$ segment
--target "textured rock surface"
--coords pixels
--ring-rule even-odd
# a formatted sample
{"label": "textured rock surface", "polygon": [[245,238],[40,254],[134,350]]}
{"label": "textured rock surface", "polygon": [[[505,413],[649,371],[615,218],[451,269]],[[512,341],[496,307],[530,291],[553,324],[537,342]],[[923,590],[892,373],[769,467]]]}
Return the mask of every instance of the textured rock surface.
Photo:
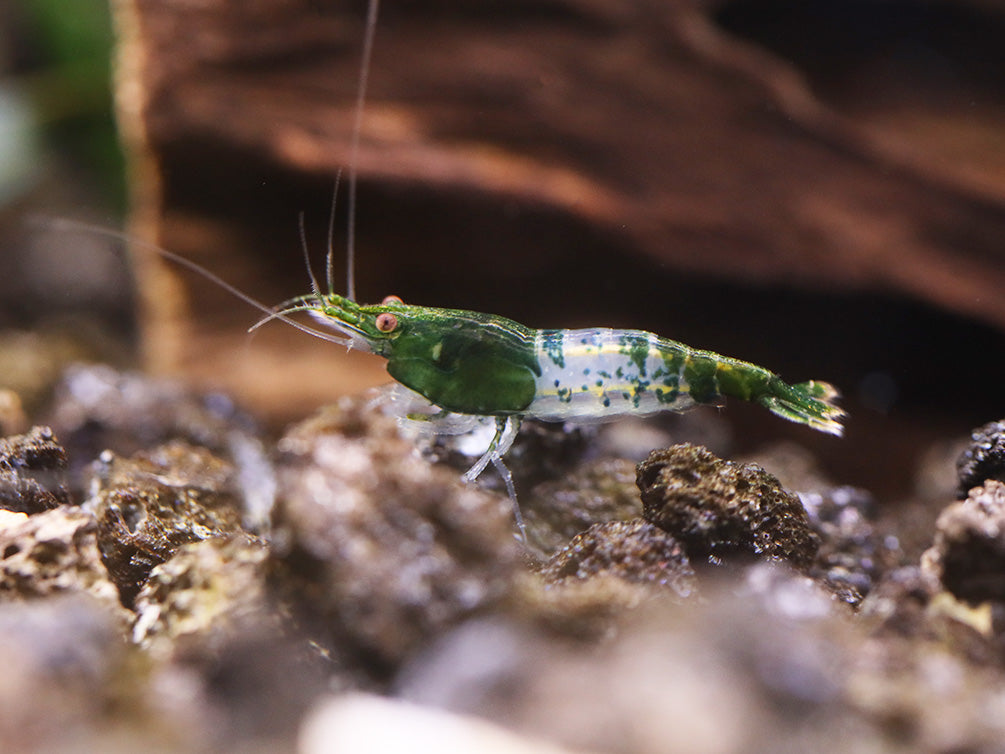
{"label": "textured rock surface", "polygon": [[655,452],[637,466],[637,481],[642,494],[645,517],[681,541],[692,559],[703,557],[726,558],[739,552],[770,559],[782,559],[805,569],[813,562],[821,543],[809,525],[805,510],[797,497],[783,490],[775,478],[756,465],[734,463],[720,459],[701,447],[685,444]]}
{"label": "textured rock surface", "polygon": [[996,480],[1005,483],[1005,421],[996,421],[984,425],[973,432],[969,444],[958,460],[957,467],[960,495],[965,496],[971,488],[981,485],[988,480]]}
{"label": "textured rock surface", "polygon": [[35,427],[27,434],[0,438],[0,508],[17,512],[32,513],[53,508],[70,502],[70,496],[64,484],[64,473],[67,467],[67,458],[65,452],[48,427]]}
{"label": "textured rock surface", "polygon": [[595,524],[575,537],[545,564],[540,573],[547,581],[560,583],[570,580],[587,580],[595,577],[612,576],[629,582],[666,587],[679,597],[690,597],[696,589],[695,575],[681,544],[668,533],[651,523],[637,519]]}
{"label": "textured rock surface", "polygon": [[84,489],[89,472],[86,466],[103,451],[109,450],[123,457],[175,439],[205,448],[237,467],[234,482],[242,497],[246,521],[252,528],[263,528],[269,517],[274,498],[274,484],[271,467],[255,424],[248,415],[238,410],[230,398],[218,393],[203,394],[178,381],[154,378],[135,373],[118,371],[106,365],[76,365],[66,371],[57,385],[49,416],[70,457],[71,484]]}
{"label": "textured rock surface", "polygon": [[588,460],[562,478],[543,482],[532,489],[526,500],[521,497],[521,506],[530,544],[548,556],[568,543],[569,539],[595,524],[607,521],[632,519],[639,515],[640,505],[635,479],[634,463],[617,457]]}
{"label": "textured rock surface", "polygon": [[292,429],[279,443],[280,535],[284,544],[279,554],[289,589],[306,614],[322,624],[336,645],[349,646],[382,662],[393,663],[435,633],[477,611],[488,609],[506,594],[519,563],[510,501],[463,483],[455,472],[429,465],[398,433],[395,423],[361,401],[345,400]]}
{"label": "textured rock surface", "polygon": [[154,566],[166,562],[181,545],[238,531],[243,518],[240,503],[235,491],[233,467],[206,450],[177,441],[124,459],[106,452],[94,470],[92,507],[98,522],[98,540],[103,560],[120,591],[123,603],[129,607]]}
{"label": "textured rock surface", "polygon": [[266,589],[266,561],[269,551],[264,543],[241,535],[206,539],[181,546],[168,561],[154,567],[135,600],[135,620],[132,638],[143,647],[160,654],[170,654],[176,646],[199,645],[204,652],[218,649],[234,636],[254,630],[265,633],[278,627],[279,617],[269,604]]}
{"label": "textured rock surface", "polygon": [[91,512],[70,506],[64,506],[0,526],[0,592],[5,598],[25,599],[51,596],[65,592],[85,592],[113,607],[118,608],[118,593],[102,562],[97,539],[97,522]]}
{"label": "textured rock surface", "polygon": [[898,539],[876,524],[874,517],[875,501],[864,491],[856,488],[831,486],[815,491],[798,493],[798,497],[806,509],[810,525],[818,535],[821,543],[813,569],[814,573],[824,580],[849,603],[856,604],[873,589],[880,578],[901,563],[902,555]]}
{"label": "textured rock surface", "polygon": [[975,604],[990,601],[1005,603],[1005,484],[992,480],[979,487],[972,488],[967,499],[948,506],[939,517],[933,546],[923,555],[923,564],[930,573],[939,578],[944,587],[960,599]]}
{"label": "textured rock surface", "polygon": [[[268,537],[251,534],[239,469],[214,450],[177,440],[133,453],[67,460],[93,464],[89,497],[79,506],[0,514],[0,730],[5,751],[287,751],[310,740],[298,732],[322,694],[367,690],[478,717],[507,729],[512,747],[654,754],[670,749],[725,754],[752,751],[996,752],[1005,734],[1005,631],[1002,616],[1005,563],[1005,485],[990,480],[942,513],[921,567],[908,563],[890,535],[927,525],[909,507],[889,509],[880,523],[870,494],[829,483],[806,457],[775,460],[798,499],[758,466],[725,461],[692,444],[658,451],[638,467],[646,520],[588,520],[629,515],[640,507],[625,462],[588,455],[566,478],[536,485],[531,506],[558,551],[544,564],[516,541],[510,500],[461,481],[457,470],[429,464],[372,400],[345,400],[290,430],[276,446],[280,504]],[[409,724],[409,707],[381,705],[382,731]],[[430,737],[441,744],[464,726],[454,715],[423,717],[439,721]],[[357,735],[361,722],[338,717],[324,736]],[[56,459],[63,453],[53,438],[41,444]],[[566,448],[560,443],[548,446],[566,463]]]}

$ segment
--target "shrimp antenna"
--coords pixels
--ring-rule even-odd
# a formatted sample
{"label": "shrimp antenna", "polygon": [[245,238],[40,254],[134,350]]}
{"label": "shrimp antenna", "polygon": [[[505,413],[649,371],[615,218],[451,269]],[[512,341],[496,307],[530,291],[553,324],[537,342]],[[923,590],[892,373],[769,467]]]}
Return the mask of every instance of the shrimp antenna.
{"label": "shrimp antenna", "polygon": [[347,297],[355,302],[355,275],[354,271],[357,179],[357,159],[369,71],[379,7],[379,0],[369,0],[360,72],[358,83],[354,122],[350,152],[349,179],[349,205],[347,235]]}
{"label": "shrimp antenna", "polygon": [[197,263],[157,245],[115,230],[82,221],[38,216],[32,216],[28,221],[33,224],[48,228],[83,231],[137,246],[156,254],[197,274],[265,314],[265,321],[278,319],[300,331],[323,340],[341,345],[351,345],[350,339],[337,336],[305,325],[286,316],[293,311],[277,311],[242,291]]}
{"label": "shrimp antenna", "polygon": [[298,212],[298,227],[300,241],[305,263],[313,294],[319,299],[323,298],[320,289],[319,284],[312,268],[306,235],[305,224],[305,215],[303,211]]}
{"label": "shrimp antenna", "polygon": [[327,288],[329,296],[334,294],[333,267],[334,247],[334,232],[336,205],[339,186],[342,172],[340,167],[336,174],[333,191],[329,217],[327,240],[326,275]]}

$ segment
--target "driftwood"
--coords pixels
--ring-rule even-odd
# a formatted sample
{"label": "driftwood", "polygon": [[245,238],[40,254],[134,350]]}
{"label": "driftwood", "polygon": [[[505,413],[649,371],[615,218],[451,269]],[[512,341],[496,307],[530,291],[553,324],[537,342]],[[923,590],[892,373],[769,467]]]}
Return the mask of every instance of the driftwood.
{"label": "driftwood", "polygon": [[[931,81],[902,82],[904,91],[937,94],[941,120],[917,108],[900,123],[865,69],[860,102],[847,81],[829,104],[818,98],[797,67],[713,23],[737,17],[703,2],[384,3],[356,165],[360,174],[358,293],[371,301],[393,292],[417,302],[494,311],[541,326],[601,324],[644,327],[786,370],[794,378],[860,379],[903,334],[880,316],[894,300],[897,319],[911,319],[912,300],[1005,329],[1005,160],[1000,152],[952,154],[953,131],[907,136],[903,122],[948,123],[961,112]],[[295,229],[297,212],[306,211],[312,249],[319,268],[334,174],[349,164],[364,5],[298,0],[199,3],[165,0],[117,0],[121,44],[118,95],[123,133],[134,165],[134,232],[191,258],[270,304],[308,289]],[[218,289],[139,254],[149,360],[155,366],[212,378],[280,413],[379,378],[379,368],[275,325],[234,356],[239,333],[256,315]],[[986,101],[967,90],[973,118],[991,129]],[[992,26],[1002,23],[994,5],[968,11]],[[891,369],[914,370],[907,355]],[[813,51],[814,39],[798,39],[798,47]]]}

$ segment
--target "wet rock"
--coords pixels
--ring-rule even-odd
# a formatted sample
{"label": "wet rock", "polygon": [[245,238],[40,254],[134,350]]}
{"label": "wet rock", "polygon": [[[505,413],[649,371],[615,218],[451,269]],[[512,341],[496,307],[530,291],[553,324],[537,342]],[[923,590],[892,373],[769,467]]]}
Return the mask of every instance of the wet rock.
{"label": "wet rock", "polygon": [[860,605],[860,614],[876,622],[880,630],[903,636],[916,636],[924,632],[928,618],[926,611],[941,587],[937,577],[917,566],[905,566],[888,572]]}
{"label": "wet rock", "polygon": [[639,516],[640,504],[635,479],[634,463],[623,459],[603,458],[585,462],[567,476],[540,484],[533,488],[528,495],[521,497],[521,507],[527,531],[529,544],[547,557],[568,543],[571,538],[596,523],[619,520],[628,520]]}
{"label": "wet rock", "polygon": [[259,540],[240,534],[194,542],[180,547],[168,561],[155,567],[136,598],[132,638],[157,663],[158,672],[168,678],[183,672],[195,687],[188,695],[197,697],[212,722],[213,734],[204,742],[208,751],[287,751],[300,720],[311,701],[325,690],[349,684],[336,674],[331,662],[294,628],[285,607],[273,600],[267,582],[270,569],[268,547]]}
{"label": "wet rock", "polygon": [[120,592],[123,604],[131,606],[136,595],[154,567],[168,560],[181,545],[240,531],[242,516],[240,502],[234,487],[234,468],[205,449],[178,441],[123,459],[109,452],[104,454],[94,473],[90,503],[98,522],[98,540],[103,561]]}
{"label": "wet rock", "polygon": [[990,601],[1005,603],[1005,483],[989,479],[984,485],[972,488],[966,500],[951,504],[939,515],[934,543],[922,556],[922,565],[931,574],[939,579],[944,587],[961,600],[974,604]]}
{"label": "wet rock", "polygon": [[741,587],[720,570],[720,583],[710,584],[701,601],[672,605],[669,600],[647,601],[643,609],[626,612],[606,640],[584,649],[582,642],[558,641],[545,631],[499,618],[470,621],[439,638],[403,669],[394,687],[407,700],[500,721],[522,734],[540,736],[564,745],[601,751],[668,752],[814,751],[837,754],[849,751],[997,751],[1005,731],[1002,703],[1005,686],[997,667],[973,664],[949,650],[934,636],[876,638],[869,624],[842,607],[817,582],[781,564],[759,564],[743,571],[749,577]]}
{"label": "wet rock", "polygon": [[611,576],[633,583],[667,587],[670,593],[682,598],[691,596],[696,588],[694,572],[680,543],[669,534],[655,525],[640,519],[625,522],[617,521],[596,524],[577,536],[545,564],[540,573],[548,582],[561,583],[570,580],[584,580],[599,576]]}
{"label": "wet rock", "polygon": [[301,721],[315,699],[324,693],[354,687],[343,678],[333,675],[330,659],[305,639],[277,631],[273,623],[254,628],[246,626],[242,631],[229,635],[221,644],[211,645],[199,642],[197,646],[187,643],[182,661],[174,663],[197,675],[202,684],[201,695],[212,719],[213,729],[203,742],[206,752],[291,752],[295,750],[292,744]]}
{"label": "wet rock", "polygon": [[220,394],[200,395],[180,382],[121,371],[102,365],[77,365],[67,370],[57,388],[51,412],[51,422],[64,443],[74,464],[70,479],[75,486],[87,474],[85,466],[106,449],[124,457],[176,439],[207,448],[234,464],[239,469],[235,481],[244,497],[248,525],[262,528],[270,516],[275,484],[271,467],[252,420],[237,408],[229,398]]}
{"label": "wet rock", "polygon": [[64,506],[0,526],[0,594],[20,599],[46,597],[65,592],[86,592],[117,610],[118,594],[101,560],[97,542],[97,523],[92,514],[79,508]]}
{"label": "wet rock", "polygon": [[874,499],[868,491],[856,487],[836,485],[822,473],[814,456],[804,448],[788,443],[779,443],[746,458],[771,471],[785,489],[795,494],[805,508],[810,526],[819,536],[821,545],[810,573],[829,586],[832,592],[850,604],[857,605],[886,572],[902,564],[904,557],[899,538],[876,521],[877,507]]}
{"label": "wet rock", "polygon": [[[852,670],[844,687],[843,707],[853,715],[854,726],[826,747],[832,751],[905,751],[938,754],[944,752],[998,752],[1005,737],[1005,686],[998,672],[986,663],[973,663],[937,643],[928,640],[902,641],[873,642],[858,646],[859,655],[847,653],[845,658]],[[848,733],[857,740],[849,742]]]}
{"label": "wet rock", "polygon": [[720,459],[705,449],[694,445],[684,444],[654,452],[637,467],[637,483],[642,494],[644,517],[681,541],[692,559],[705,557],[718,560],[741,552],[768,559],[782,559],[799,568],[807,568],[813,563],[820,545],[819,538],[810,527],[805,510],[797,497],[781,488],[776,478],[755,464],[739,464]]}
{"label": "wet rock", "polygon": [[1005,483],[1005,420],[987,423],[974,431],[971,436],[971,441],[957,461],[957,473],[959,481],[959,494],[965,497],[970,489],[983,484],[988,480],[996,480]]}
{"label": "wet rock", "polygon": [[135,600],[134,641],[157,656],[169,656],[178,645],[197,645],[209,653],[222,646],[232,637],[253,627],[256,633],[268,625],[279,626],[278,614],[270,608],[265,582],[268,551],[264,543],[243,535],[213,538],[182,545],[168,561],[154,567]]}
{"label": "wet rock", "polygon": [[279,540],[287,542],[279,556],[295,599],[313,619],[323,624],[336,645],[353,646],[380,665],[397,662],[407,651],[440,629],[499,600],[508,590],[519,561],[511,502],[463,483],[451,469],[430,465],[399,435],[396,422],[358,400],[345,399],[292,429],[279,443],[278,477],[280,484]]}
{"label": "wet rock", "polygon": [[64,484],[64,473],[67,466],[67,458],[64,450],[48,427],[34,427],[26,434],[0,438],[0,509],[31,514],[51,509],[70,502],[70,496]]}
{"label": "wet rock", "polygon": [[873,520],[874,501],[868,493],[858,488],[832,486],[810,492],[799,492],[798,496],[807,512],[810,525],[820,537],[821,544],[812,572],[826,583],[849,604],[857,605],[874,587],[883,574],[901,564],[903,555],[897,538],[880,530]]}
{"label": "wet rock", "polygon": [[988,603],[975,607],[958,600],[949,592],[944,590],[936,577],[926,569],[916,566],[906,566],[890,572],[879,582],[874,591],[862,601],[859,613],[873,629],[873,635],[893,644],[898,640],[909,639],[918,641],[917,648],[919,656],[929,652],[948,652],[977,666],[1001,663],[1002,648],[993,633],[993,611]]}
{"label": "wet rock", "polygon": [[465,483],[450,469],[431,466],[399,435],[396,423],[361,401],[345,399],[291,430],[281,442],[279,463],[280,503],[277,540],[284,581],[305,620],[323,628],[333,646],[354,649],[357,659],[366,661],[379,670],[395,663],[431,636],[474,612],[487,609],[507,593],[519,560],[510,501]]}

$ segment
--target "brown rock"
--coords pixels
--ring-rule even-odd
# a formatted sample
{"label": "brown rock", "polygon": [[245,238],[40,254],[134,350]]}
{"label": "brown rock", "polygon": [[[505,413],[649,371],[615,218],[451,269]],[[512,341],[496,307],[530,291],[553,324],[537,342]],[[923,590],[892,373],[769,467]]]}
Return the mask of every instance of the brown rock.
{"label": "brown rock", "polygon": [[46,597],[65,592],[85,592],[118,609],[118,594],[102,562],[97,539],[97,523],[91,512],[78,508],[63,506],[0,526],[0,594],[21,599]]}
{"label": "brown rock", "polygon": [[285,584],[304,621],[324,632],[337,651],[354,650],[356,661],[367,659],[379,670],[398,662],[410,651],[436,633],[476,612],[488,609],[506,594],[519,563],[511,501],[463,482],[455,471],[430,465],[416,453],[413,445],[399,436],[395,422],[367,406],[365,399],[345,399],[292,429],[281,441],[278,468],[280,491],[277,533],[280,581]]}
{"label": "brown rock", "polygon": [[64,450],[48,427],[35,427],[27,434],[0,438],[0,508],[16,512],[33,513],[54,508],[70,502],[70,496],[64,484],[64,473],[67,467],[67,458]]}
{"label": "brown rock", "polygon": [[240,504],[233,487],[233,467],[205,450],[177,441],[129,458],[120,458],[110,453],[103,455],[95,474],[96,493],[92,502],[98,522],[98,538],[103,560],[121,593],[123,604],[130,606],[154,566],[166,561],[184,544],[239,531],[241,524]]}
{"label": "brown rock", "polygon": [[596,576],[612,576],[633,583],[666,587],[679,597],[690,597],[696,589],[695,575],[681,544],[668,533],[651,523],[637,519],[632,521],[617,521],[595,524],[577,536],[545,564],[540,573],[549,582],[560,583],[571,580],[588,580]]}
{"label": "brown rock", "polygon": [[1000,603],[1005,602],[1005,484],[990,479],[982,486],[971,489],[967,499],[950,505],[939,516],[933,545],[922,557],[923,566],[929,573],[938,577],[944,587],[958,598],[972,604],[977,604],[991,600]]}
{"label": "brown rock", "polygon": [[819,547],[819,538],[810,528],[805,510],[798,498],[782,489],[777,480],[760,467],[753,464],[738,464],[720,459],[701,447],[684,444],[654,452],[637,466],[637,483],[641,491],[645,517],[681,541],[692,559],[707,557],[720,559],[741,552],[769,559],[782,559],[801,569],[812,565]]}

